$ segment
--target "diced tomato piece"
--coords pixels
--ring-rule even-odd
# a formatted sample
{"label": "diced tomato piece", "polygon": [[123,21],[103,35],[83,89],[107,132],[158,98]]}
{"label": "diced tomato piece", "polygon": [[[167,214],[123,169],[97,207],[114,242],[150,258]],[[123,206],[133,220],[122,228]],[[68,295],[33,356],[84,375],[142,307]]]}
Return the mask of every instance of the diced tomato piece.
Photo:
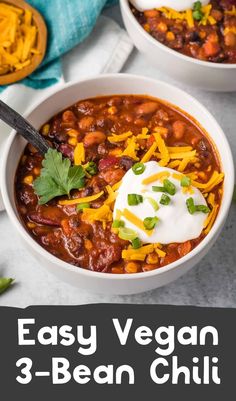
{"label": "diced tomato piece", "polygon": [[117,165],[119,160],[118,159],[118,158],[113,156],[109,156],[109,157],[102,159],[99,161],[99,171],[101,171],[110,167]]}

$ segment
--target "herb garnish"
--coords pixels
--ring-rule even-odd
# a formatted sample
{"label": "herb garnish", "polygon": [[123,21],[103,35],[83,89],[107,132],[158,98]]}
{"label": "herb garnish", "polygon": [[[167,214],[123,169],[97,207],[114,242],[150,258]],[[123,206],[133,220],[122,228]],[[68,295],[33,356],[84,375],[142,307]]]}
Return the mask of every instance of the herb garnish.
{"label": "herb garnish", "polygon": [[54,149],[49,149],[45,155],[45,158],[42,163],[43,168],[42,168],[40,176],[35,180],[33,185],[35,192],[39,197],[39,204],[41,205],[46,203],[52,199],[58,196],[67,195],[69,196],[72,189],[78,189],[84,186],[84,178],[85,174],[82,166],[71,166],[71,161],[67,158],[63,159],[61,153]]}

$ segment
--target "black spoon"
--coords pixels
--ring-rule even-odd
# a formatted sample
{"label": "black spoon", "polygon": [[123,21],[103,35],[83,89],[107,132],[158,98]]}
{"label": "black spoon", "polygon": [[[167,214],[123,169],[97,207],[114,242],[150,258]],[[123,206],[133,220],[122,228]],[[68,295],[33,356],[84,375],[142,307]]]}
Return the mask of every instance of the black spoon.
{"label": "black spoon", "polygon": [[43,155],[47,152],[50,147],[48,143],[30,123],[26,120],[18,113],[10,107],[7,104],[0,100],[0,119],[8,125],[14,129],[28,141],[32,145]]}

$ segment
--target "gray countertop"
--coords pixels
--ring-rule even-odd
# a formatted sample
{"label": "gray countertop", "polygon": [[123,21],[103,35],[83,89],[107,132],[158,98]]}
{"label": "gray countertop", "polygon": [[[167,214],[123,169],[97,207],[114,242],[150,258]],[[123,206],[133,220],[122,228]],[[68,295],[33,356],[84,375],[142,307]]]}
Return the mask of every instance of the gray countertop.
{"label": "gray countertop", "polygon": [[[187,274],[168,286],[149,292],[132,296],[106,296],[89,293],[70,286],[60,281],[45,271],[22,245],[20,240],[4,211],[0,215],[0,276],[5,275],[15,277],[16,283],[12,288],[0,297],[0,305],[25,307],[29,305],[69,305],[104,302],[111,303],[139,303],[193,305],[227,307],[236,307],[236,245],[235,241],[236,233],[236,205],[233,204],[226,225],[219,239],[205,258]],[[163,80],[181,87],[199,100],[216,118],[228,137],[233,152],[234,160],[236,160],[236,93],[209,93],[181,85],[160,73],[148,63],[144,56],[134,50],[122,72],[144,75]],[[104,12],[108,16],[113,18],[121,24],[121,18],[118,6]]]}

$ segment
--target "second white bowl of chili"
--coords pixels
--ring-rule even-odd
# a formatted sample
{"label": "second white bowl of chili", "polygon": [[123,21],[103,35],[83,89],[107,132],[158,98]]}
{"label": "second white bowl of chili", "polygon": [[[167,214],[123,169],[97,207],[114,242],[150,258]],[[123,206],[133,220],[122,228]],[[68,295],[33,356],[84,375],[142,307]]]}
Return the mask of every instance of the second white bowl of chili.
{"label": "second white bowl of chili", "polygon": [[[156,39],[149,33],[148,33],[138,21],[131,10],[131,6],[128,0],[120,0],[121,11],[124,23],[129,35],[137,48],[144,56],[150,62],[160,70],[173,78],[186,84],[192,86],[206,90],[224,92],[232,92],[236,91],[236,62],[228,63],[223,61],[217,62],[204,61],[184,54],[167,46]],[[234,50],[234,58],[236,58],[236,50]],[[236,33],[231,33],[236,37]],[[232,28],[235,32],[236,27]],[[236,16],[234,17],[236,25]],[[194,32],[193,28],[190,33]]]}
{"label": "second white bowl of chili", "polygon": [[[2,182],[2,194],[8,215],[24,241],[28,250],[34,254],[41,265],[68,283],[94,292],[109,294],[132,294],[149,290],[165,285],[181,276],[201,260],[215,242],[225,222],[231,202],[234,184],[234,170],[232,156],[226,137],[215,120],[207,110],[188,94],[168,84],[139,76],[121,74],[96,77],[65,85],[47,98],[27,114],[29,121],[38,129],[43,126],[42,131],[63,154],[74,159],[77,143],[83,143],[86,156],[83,165],[87,168],[87,156],[97,164],[98,172],[94,174],[91,164],[86,180],[89,184],[78,193],[74,192],[71,200],[66,197],[56,198],[42,206],[37,205],[38,200],[32,187],[32,181],[40,175],[41,161],[40,155],[30,147],[25,150],[26,142],[13,131],[7,143],[3,159]],[[110,228],[111,220],[106,212],[105,218],[94,216],[94,211],[110,203],[109,192],[113,188],[112,196],[118,181],[134,163],[131,156],[134,151],[135,162],[148,163],[150,159],[175,169],[177,175],[185,175],[193,180],[193,186],[198,185],[206,199],[211,210],[209,214],[213,220],[208,230],[199,239],[178,244],[142,244],[122,242],[122,237],[126,231],[117,236],[117,232]],[[81,203],[78,198],[92,203],[84,209],[77,208]],[[168,153],[168,162],[163,154],[163,145]],[[189,159],[179,153],[181,150],[188,153]],[[104,190],[99,200],[100,185]],[[180,170],[189,163],[189,170]],[[126,135],[122,143],[120,135]],[[90,147],[92,137],[95,143]],[[132,141],[139,146],[132,147]],[[105,219],[107,227],[101,223]],[[150,246],[147,254],[145,246]],[[130,214],[124,216],[129,220]],[[193,175],[196,169],[197,177]],[[158,152],[154,153],[154,146]],[[155,203],[151,202],[155,209]]]}

